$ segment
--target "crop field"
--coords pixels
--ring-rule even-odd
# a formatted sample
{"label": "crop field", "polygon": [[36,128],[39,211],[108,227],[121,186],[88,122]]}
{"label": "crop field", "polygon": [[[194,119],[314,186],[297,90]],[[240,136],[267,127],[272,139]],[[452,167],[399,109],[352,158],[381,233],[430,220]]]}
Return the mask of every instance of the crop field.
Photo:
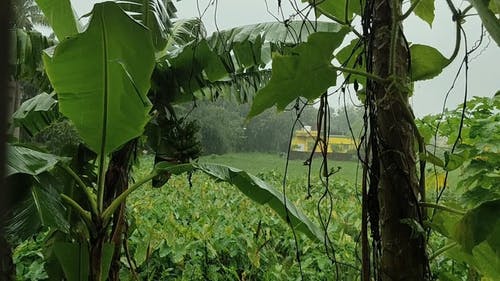
{"label": "crop field", "polygon": [[[261,206],[247,198],[233,186],[216,182],[205,175],[195,173],[189,181],[188,176],[173,176],[165,186],[158,189],[147,186],[129,198],[129,214],[133,223],[130,227],[130,251],[141,277],[150,280],[231,280],[241,280],[242,276],[247,280],[294,280],[300,277],[300,269],[296,259],[296,248],[294,234],[284,221],[265,205]],[[360,203],[352,184],[339,176],[339,181],[332,184],[334,208],[331,212],[329,231],[337,244],[335,257],[347,262],[339,268],[340,274],[346,278],[354,278],[359,274],[355,251],[360,222],[358,209],[351,206]],[[281,191],[282,169],[285,160],[278,155],[250,153],[239,153],[217,156],[202,157],[199,162],[216,162],[243,169],[255,174]],[[321,242],[312,240],[296,231],[302,270],[307,280],[334,280],[332,273],[335,269]],[[322,194],[321,184],[313,180],[312,197],[306,200],[307,172],[299,161],[290,161],[290,179],[286,188],[287,195],[296,206],[301,206],[302,211],[311,218],[317,217],[317,203]],[[136,171],[138,177],[147,173],[151,166],[151,157],[143,157]],[[356,168],[356,162],[338,162],[343,171]],[[128,271],[123,270],[123,280],[130,277]],[[326,218],[327,212],[321,212]]]}

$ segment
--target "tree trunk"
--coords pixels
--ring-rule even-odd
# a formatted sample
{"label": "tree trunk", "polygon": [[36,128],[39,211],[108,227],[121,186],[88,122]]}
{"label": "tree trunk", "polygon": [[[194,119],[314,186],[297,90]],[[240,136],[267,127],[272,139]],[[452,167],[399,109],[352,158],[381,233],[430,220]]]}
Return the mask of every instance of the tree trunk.
{"label": "tree trunk", "polygon": [[106,239],[106,230],[99,221],[95,223],[97,230],[96,236],[90,239],[90,249],[89,253],[90,253],[89,257],[90,261],[90,270],[89,281],[98,281],[102,280],[102,272],[103,266],[102,268],[103,253],[104,243]]}
{"label": "tree trunk", "polygon": [[401,16],[401,0],[374,0],[374,4],[372,32],[372,61],[373,73],[386,80],[382,82],[373,82],[372,94],[375,102],[376,116],[375,132],[378,146],[378,156],[374,156],[374,160],[379,162],[380,167],[378,197],[380,208],[381,257],[379,273],[382,280],[386,281],[407,280],[421,281],[428,279],[428,266],[425,250],[425,240],[423,234],[416,231],[416,226],[422,222],[418,206],[418,180],[416,174],[416,154],[414,148],[415,141],[414,122],[408,103],[409,86],[408,69],[409,53],[403,37],[401,21],[395,20]]}
{"label": "tree trunk", "polygon": [[15,269],[12,258],[12,253],[10,244],[6,241],[5,237],[3,234],[3,229],[0,235],[0,281],[8,281],[15,280]]}
{"label": "tree trunk", "polygon": [[[22,97],[21,92],[21,87],[18,81],[17,80],[16,82],[12,76],[8,84],[8,90],[7,92],[9,104],[8,109],[8,117],[9,119],[16,110],[20,107]],[[20,135],[20,129],[16,127],[12,133],[14,137],[19,139]]]}
{"label": "tree trunk", "polygon": [[[109,206],[113,200],[128,188],[129,174],[137,143],[137,139],[135,139],[125,144],[121,149],[113,153],[106,173],[105,186],[106,184],[105,197],[105,206]],[[113,221],[110,240],[114,247],[114,253],[111,262],[108,278],[109,281],[115,281],[119,280],[120,262],[121,252],[123,239],[125,239],[124,234],[126,221],[125,214],[125,203],[122,203],[113,215]]]}

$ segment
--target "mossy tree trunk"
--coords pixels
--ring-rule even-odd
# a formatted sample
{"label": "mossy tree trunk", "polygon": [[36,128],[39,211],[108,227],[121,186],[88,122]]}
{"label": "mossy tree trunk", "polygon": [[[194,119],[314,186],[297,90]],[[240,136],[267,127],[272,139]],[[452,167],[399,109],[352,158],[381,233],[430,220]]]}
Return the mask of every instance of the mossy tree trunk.
{"label": "mossy tree trunk", "polygon": [[420,224],[422,220],[418,205],[418,195],[417,161],[415,151],[416,135],[413,115],[408,103],[408,98],[410,90],[409,67],[409,51],[403,35],[402,26],[400,21],[402,0],[374,0],[373,11],[372,36],[372,70],[375,75],[384,78],[384,82],[373,82],[372,92],[376,113],[375,130],[378,152],[373,161],[378,161],[380,169],[379,173],[378,198],[380,209],[379,219],[381,246],[381,251],[379,275],[383,281],[394,281],[398,280],[413,281],[428,280],[428,263],[425,250],[425,240],[423,234],[417,232],[414,226]]}

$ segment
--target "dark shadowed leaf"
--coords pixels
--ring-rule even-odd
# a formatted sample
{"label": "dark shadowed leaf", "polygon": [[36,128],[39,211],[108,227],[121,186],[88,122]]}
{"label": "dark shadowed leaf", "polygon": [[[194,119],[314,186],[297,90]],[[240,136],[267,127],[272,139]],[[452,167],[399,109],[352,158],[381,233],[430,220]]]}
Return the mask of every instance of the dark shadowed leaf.
{"label": "dark shadowed leaf", "polygon": [[[474,247],[486,240],[494,239],[498,240],[498,236],[494,237],[491,236],[498,233],[498,229],[500,229],[500,199],[494,200],[484,202],[475,208],[467,212],[464,216],[458,223],[455,230],[455,236],[458,243],[463,246],[468,253],[472,253]],[[492,248],[498,253],[500,253],[500,248]],[[498,243],[489,246],[500,246]]]}
{"label": "dark shadowed leaf", "polygon": [[47,173],[45,173],[33,178],[32,182],[32,186],[28,187],[29,191],[22,200],[16,203],[13,207],[12,217],[9,218],[7,224],[7,233],[21,240],[28,238],[39,231],[42,226],[58,229],[65,233],[69,232],[69,224],[66,218],[66,209],[63,205],[60,198],[61,186],[58,186],[59,182],[54,177]]}
{"label": "dark shadowed leaf", "polygon": [[28,134],[32,136],[39,132],[48,126],[53,122],[56,121],[59,116],[57,109],[57,101],[50,95],[46,93],[41,93],[23,103],[20,107],[12,116],[15,125],[23,128]]}
{"label": "dark shadowed leaf", "polygon": [[12,145],[7,145],[7,176],[19,173],[31,175],[35,176],[47,171],[53,168],[62,158],[55,155],[39,152],[25,147]]}

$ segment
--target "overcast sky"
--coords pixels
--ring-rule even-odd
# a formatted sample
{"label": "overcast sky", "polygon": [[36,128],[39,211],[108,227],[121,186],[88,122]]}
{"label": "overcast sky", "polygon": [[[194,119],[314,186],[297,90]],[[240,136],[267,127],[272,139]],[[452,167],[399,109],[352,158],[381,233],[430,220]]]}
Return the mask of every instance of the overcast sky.
{"label": "overcast sky", "polygon": [[[197,17],[203,14],[202,19],[209,32],[215,31],[216,22],[219,29],[225,29],[237,26],[262,22],[276,21],[274,17],[287,18],[294,13],[288,1],[282,0],[283,8],[283,14],[278,13],[277,0],[267,0],[269,13],[266,9],[266,0],[199,0],[197,5],[197,0],[184,0],[174,3],[178,10],[177,14],[178,18],[186,18]],[[451,20],[451,15],[444,1],[435,1],[436,7],[436,16],[432,30],[428,24],[412,15],[403,28],[409,42],[430,45],[440,50],[445,57],[449,57],[453,51],[455,43],[455,27]],[[500,71],[498,66],[500,62],[500,49],[493,40],[486,36],[482,46],[479,51],[473,54],[469,66],[469,75],[468,96],[491,96],[500,89]],[[411,101],[414,110],[417,116],[422,116],[431,113],[438,113],[442,110],[445,95],[452,84],[459,67],[464,51],[463,49],[453,64],[447,67],[440,76],[434,79],[416,83],[414,96]],[[454,108],[464,100],[464,75],[463,71],[454,88],[450,93],[447,104],[448,109]],[[478,17],[468,17],[465,26],[468,37],[469,48],[477,41],[481,32],[481,26]],[[102,1],[90,0],[71,0],[78,15],[83,15],[91,10],[93,3]],[[455,1],[460,9],[467,7],[468,1]],[[333,103],[337,103],[338,99],[334,99]],[[205,7],[209,7],[204,14]]]}

